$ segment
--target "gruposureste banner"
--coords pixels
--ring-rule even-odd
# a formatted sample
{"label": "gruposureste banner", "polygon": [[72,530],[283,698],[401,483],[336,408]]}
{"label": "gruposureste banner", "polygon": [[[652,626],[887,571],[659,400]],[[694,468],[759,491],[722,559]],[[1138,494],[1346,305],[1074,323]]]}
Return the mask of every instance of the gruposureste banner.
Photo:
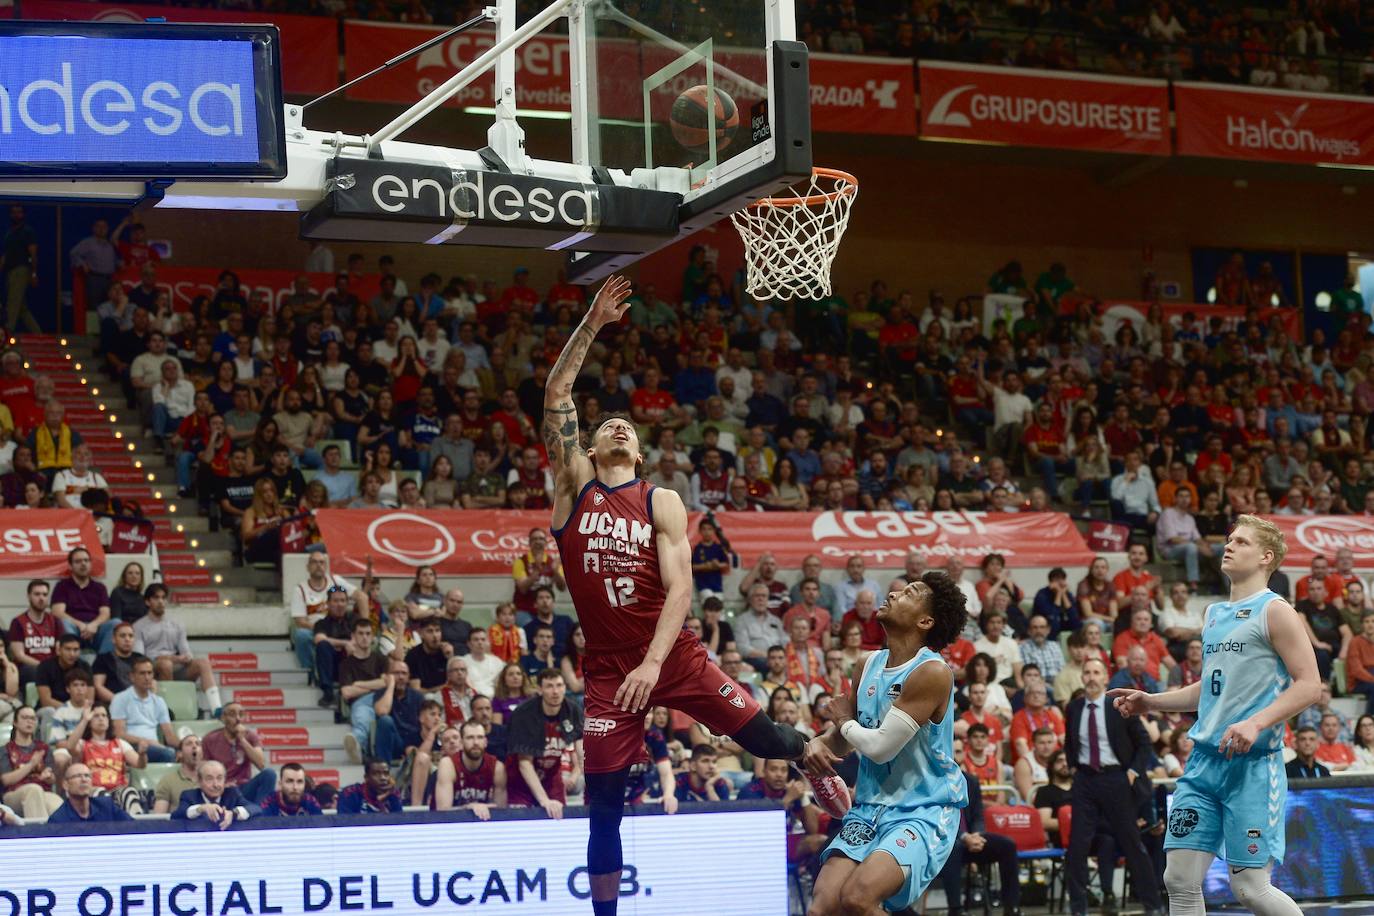
{"label": "gruposureste banner", "polygon": [[1258,160],[1302,164],[1330,163],[1348,165],[1374,165],[1374,100],[1357,96],[1289,92],[1255,88],[1192,83],[1175,83],[1173,88],[1177,127],[1177,152],[1182,155]]}
{"label": "gruposureste banner", "polygon": [[[841,567],[851,555],[863,556],[869,566],[900,568],[908,551],[917,550],[933,565],[955,556],[969,566],[978,563],[987,553],[1003,553],[1010,565],[1029,566],[1087,565],[1094,556],[1069,515],[1059,513],[995,513],[952,511],[944,512],[826,512],[820,513],[716,512],[715,519],[744,563],[752,565],[763,552],[771,552],[784,568],[798,568],[806,556],[817,553],[828,567]],[[362,574],[370,557],[376,574],[383,576],[413,576],[418,566],[433,566],[440,576],[508,575],[515,559],[527,552],[529,531],[550,525],[547,511],[459,510],[330,510],[319,510],[316,517],[335,572],[347,575]],[[689,531],[694,542],[702,513],[689,513]]]}
{"label": "gruposureste banner", "polygon": [[921,61],[919,78],[922,138],[1153,155],[1170,155],[1168,85],[1165,81],[930,61]]}
{"label": "gruposureste banner", "polygon": [[73,548],[82,547],[90,551],[92,563],[92,577],[99,579],[105,574],[105,554],[91,513],[83,509],[39,509],[20,512],[10,511],[5,513],[5,524],[0,532],[0,578],[13,579],[45,578],[50,579],[64,578],[69,574],[67,555]]}

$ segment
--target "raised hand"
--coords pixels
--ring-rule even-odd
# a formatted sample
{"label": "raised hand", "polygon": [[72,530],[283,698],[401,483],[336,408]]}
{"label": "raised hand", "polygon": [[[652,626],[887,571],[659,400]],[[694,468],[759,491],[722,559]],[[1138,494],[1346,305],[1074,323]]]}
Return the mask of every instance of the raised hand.
{"label": "raised hand", "polygon": [[588,319],[597,329],[619,321],[629,308],[627,302],[632,290],[630,282],[622,276],[614,275],[608,279],[598,292],[588,312]]}

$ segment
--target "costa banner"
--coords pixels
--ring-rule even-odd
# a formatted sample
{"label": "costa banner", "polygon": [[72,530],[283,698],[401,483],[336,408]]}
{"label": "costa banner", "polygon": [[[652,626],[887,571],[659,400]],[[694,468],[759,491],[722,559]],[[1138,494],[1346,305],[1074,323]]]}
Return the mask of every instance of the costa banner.
{"label": "costa banner", "polygon": [[[814,131],[915,135],[915,90],[910,61],[816,54],[809,58],[813,127]],[[472,29],[350,89],[346,95],[357,100],[411,104],[495,44],[493,31]],[[671,51],[661,46],[627,40],[605,40],[598,43],[598,71],[616,74],[616,80],[602,82],[598,102],[602,116],[624,120],[643,120],[643,80],[671,62]],[[566,36],[538,35],[516,51],[517,108],[547,111],[571,110],[569,45]],[[367,72],[444,30],[429,26],[347,20],[344,25],[345,73],[348,80]],[[483,76],[446,103],[451,107],[491,107],[492,78]],[[717,53],[717,59],[740,73],[764,73],[763,51],[741,49]],[[681,88],[670,81],[649,94],[656,117],[664,117]]]}
{"label": "costa banner", "polygon": [[[813,552],[838,568],[852,555],[862,556],[870,566],[899,567],[911,549],[923,553],[932,564],[956,556],[968,564],[978,563],[987,553],[1002,553],[1010,564],[1024,566],[1087,565],[1094,556],[1070,517],[1060,513],[842,512],[810,513],[716,512],[715,517],[731,546],[750,565],[764,552],[772,552],[783,567],[796,568]],[[527,552],[529,530],[549,527],[547,511],[373,510],[328,510],[319,510],[315,517],[337,573],[358,575],[365,571],[369,557],[377,575],[411,577],[419,566],[433,566],[439,575],[508,575],[515,559]],[[689,531],[694,536],[703,513],[689,513]],[[609,519],[607,537],[618,537],[615,519]],[[626,522],[625,532],[633,534],[632,523]]]}
{"label": "costa banner", "polygon": [[925,138],[1166,156],[1170,154],[1168,84],[1164,81],[942,62],[920,62],[921,137]]}
{"label": "costa banner", "polygon": [[103,3],[98,4],[76,0],[22,0],[21,18],[33,20],[106,21],[140,23],[151,18],[160,18],[174,22],[211,23],[269,23],[278,27],[281,34],[283,91],[292,94],[320,94],[337,86],[339,48],[337,28],[333,20],[311,16],[209,9],[145,4]]}
{"label": "costa banner", "polygon": [[1256,88],[1192,83],[1175,83],[1173,87],[1177,129],[1177,152],[1182,155],[1259,160],[1303,164],[1330,163],[1367,166],[1374,165],[1374,99],[1355,96],[1288,92]]}
{"label": "costa banner", "polygon": [[1352,550],[1355,566],[1365,570],[1374,569],[1374,517],[1361,515],[1296,516],[1274,515],[1265,517],[1276,524],[1284,534],[1287,550],[1283,566],[1309,568],[1313,556],[1324,555],[1334,567],[1335,553],[1342,548]]}
{"label": "costa banner", "polygon": [[[304,276],[308,278],[310,291],[320,294],[334,288],[336,280],[334,274],[320,273],[305,273],[287,270],[245,268],[233,270],[246,296],[261,293],[266,295],[274,310],[294,292],[294,283],[297,277]],[[187,312],[197,296],[214,297],[223,268],[209,267],[177,266],[158,264],[156,274],[157,285],[170,293],[174,310]],[[379,291],[379,275],[367,275],[353,279],[348,289],[366,302]],[[117,277],[129,290],[140,284],[142,278],[137,271],[128,270]]]}
{"label": "costa banner", "polygon": [[67,554],[73,549],[83,547],[91,552],[92,576],[98,579],[105,574],[105,556],[92,513],[82,509],[41,509],[22,512],[6,512],[6,523],[0,533],[0,579],[61,578],[68,576]]}

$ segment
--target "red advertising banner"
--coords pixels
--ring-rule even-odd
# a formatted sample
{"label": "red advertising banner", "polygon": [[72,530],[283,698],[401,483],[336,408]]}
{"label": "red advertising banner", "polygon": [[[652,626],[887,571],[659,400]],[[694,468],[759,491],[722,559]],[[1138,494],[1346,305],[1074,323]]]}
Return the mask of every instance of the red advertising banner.
{"label": "red advertising banner", "polygon": [[1154,155],[1170,155],[1168,85],[1165,81],[928,61],[920,63],[921,137],[926,138]]}
{"label": "red advertising banner", "polygon": [[1209,84],[1175,83],[1173,87],[1177,129],[1177,152],[1182,155],[1260,160],[1302,164],[1331,163],[1374,166],[1374,100],[1357,96],[1289,92],[1233,86],[1221,87]]}
{"label": "red advertising banner", "polygon": [[[1163,316],[1176,330],[1182,326],[1183,315],[1190,313],[1196,317],[1196,328],[1202,335],[1207,333],[1210,319],[1219,317],[1223,319],[1223,329],[1230,331],[1246,318],[1247,308],[1242,306],[1223,306],[1201,303],[1160,303]],[[1123,320],[1133,322],[1138,333],[1145,322],[1151,306],[1150,302],[1108,300],[1103,302],[1103,334],[1112,339]],[[1296,308],[1268,308],[1259,310],[1259,320],[1267,324],[1277,317],[1280,321],[1286,334],[1293,339],[1301,339],[1301,310]]]}
{"label": "red advertising banner", "polygon": [[93,515],[84,509],[41,509],[21,512],[5,512],[6,523],[0,534],[0,578],[13,579],[47,578],[53,579],[66,577],[69,573],[66,555],[73,549],[81,546],[91,552],[92,575],[98,579],[105,574],[105,551],[101,546]]}
{"label": "red advertising banner", "polygon": [[[911,61],[815,54],[809,58],[813,127],[815,131],[915,135],[915,92]],[[347,92],[350,99],[411,104],[492,46],[495,34],[489,30],[473,30],[457,36],[392,69],[380,73]],[[642,80],[671,61],[671,52],[664,47],[625,40],[607,40],[598,44],[598,72],[616,74],[615,82],[603,81],[598,101],[603,117],[640,121],[643,116]],[[516,50],[518,108],[567,112],[571,107],[569,45],[565,36],[539,35]],[[344,26],[346,79],[361,75],[443,31],[437,27],[347,20]],[[493,81],[484,75],[447,103],[451,107],[491,107]],[[763,75],[763,51],[718,52],[717,59],[741,73]],[[670,82],[651,93],[650,102],[657,117],[664,117],[681,88]]]}
{"label": "red advertising banner", "polygon": [[[196,296],[214,297],[222,268],[179,266],[159,264],[157,268],[157,285],[170,291],[174,310],[187,312]],[[234,269],[247,296],[260,292],[266,293],[274,309],[295,291],[293,285],[296,278],[303,275],[309,277],[311,290],[320,294],[335,286],[335,275],[270,269]],[[350,286],[350,290],[365,302],[379,291],[379,276],[368,275],[356,279]],[[118,277],[130,290],[142,281],[137,271],[128,271]]]}
{"label": "red advertising banner", "polygon": [[1313,557],[1318,555],[1325,556],[1334,568],[1336,550],[1346,548],[1352,551],[1355,567],[1366,570],[1374,569],[1374,517],[1366,515],[1290,516],[1274,515],[1265,517],[1276,524],[1284,534],[1287,551],[1283,566],[1293,568],[1309,568]]}
{"label": "red advertising banner", "polygon": [[94,3],[77,0],[23,0],[21,10],[23,19],[45,20],[142,22],[149,18],[161,17],[173,22],[214,23],[269,23],[278,27],[281,34],[283,82],[284,91],[289,94],[320,94],[337,86],[339,50],[337,23],[331,18],[310,16],[129,3]]}
{"label": "red advertising banner", "polygon": [[[753,564],[761,553],[772,552],[784,569],[797,569],[807,555],[818,554],[830,567],[840,567],[852,555],[862,556],[870,566],[899,567],[910,550],[922,552],[933,565],[955,555],[971,566],[993,551],[1005,555],[1010,565],[1025,567],[1089,564],[1094,556],[1069,516],[1059,513],[954,512],[863,512],[789,513],[718,512],[715,517],[744,564]],[[547,511],[373,510],[330,510],[316,512],[316,519],[336,573],[361,575],[371,557],[376,575],[412,577],[419,566],[432,565],[440,575],[509,575],[513,561],[528,549],[528,531],[549,526]],[[702,513],[690,513],[689,532],[694,532]]]}

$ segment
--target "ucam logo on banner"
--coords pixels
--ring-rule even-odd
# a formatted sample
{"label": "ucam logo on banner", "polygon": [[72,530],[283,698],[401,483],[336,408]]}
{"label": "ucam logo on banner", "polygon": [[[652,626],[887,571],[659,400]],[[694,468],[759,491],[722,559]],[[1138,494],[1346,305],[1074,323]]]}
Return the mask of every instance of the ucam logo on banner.
{"label": "ucam logo on banner", "polygon": [[935,139],[1157,155],[1169,155],[1168,84],[1162,81],[942,62],[922,61],[920,65],[921,137]]}
{"label": "ucam logo on banner", "polygon": [[[850,555],[862,556],[873,566],[900,567],[909,550],[919,551],[934,565],[954,556],[972,566],[989,553],[1000,553],[1019,566],[1087,565],[1094,557],[1070,516],[1062,513],[906,512],[813,512],[765,513],[720,511],[714,517],[734,548],[748,564],[770,551],[784,567],[799,567],[806,556],[818,553],[829,566],[842,566]],[[550,516],[546,511],[370,510],[325,509],[315,515],[335,571],[341,574],[362,574],[370,557],[377,575],[412,577],[418,565],[433,566],[439,575],[508,575],[515,559],[527,552],[529,530],[549,528]],[[694,533],[704,513],[689,513],[689,531]],[[612,528],[603,533],[618,537]]]}
{"label": "ucam logo on banner", "polygon": [[[583,916],[591,910],[586,861],[587,822],[583,817],[511,819],[499,810],[492,821],[467,821],[458,813],[254,819],[223,832],[200,827],[204,820],[110,825],[62,825],[45,837],[8,830],[5,874],[0,879],[0,915],[253,916],[362,913],[401,916],[479,911],[548,916]],[[623,824],[625,863],[619,890],[619,912],[628,916],[680,916],[703,913],[785,916],[788,910],[784,811],[744,802],[742,810],[625,817]],[[81,862],[82,868],[52,869],[53,861]],[[710,880],[702,881],[702,855],[710,857]],[[733,855],[713,855],[727,839]],[[103,836],[100,829],[128,828]]]}
{"label": "ucam logo on banner", "polygon": [[1356,567],[1363,569],[1374,569],[1374,517],[1366,515],[1290,516],[1273,515],[1265,517],[1276,524],[1284,534],[1288,552],[1283,565],[1291,567],[1309,567],[1313,556],[1324,556],[1333,565],[1336,552],[1341,549],[1350,549]]}
{"label": "ucam logo on banner", "polygon": [[[336,286],[336,275],[321,273],[308,273],[284,270],[245,268],[234,270],[245,296],[264,295],[274,311],[293,293],[296,278],[306,277],[308,293],[323,295]],[[224,268],[158,264],[155,273],[157,288],[168,290],[173,310],[188,311],[197,297],[212,298],[219,287],[219,278]],[[379,291],[380,275],[367,275],[350,280],[349,291],[365,302]],[[130,290],[140,284],[142,277],[139,271],[130,269],[116,277]]]}
{"label": "ucam logo on banner", "polygon": [[104,576],[105,556],[92,514],[85,509],[41,509],[22,512],[5,512],[5,525],[0,530],[0,579],[60,578],[68,575],[67,555],[73,548],[82,547],[91,552],[93,577],[98,578]]}
{"label": "ucam logo on banner", "polygon": [[1374,165],[1374,100],[1357,96],[1286,92],[1258,88],[1175,82],[1173,89],[1177,128],[1177,152],[1182,155],[1249,159],[1304,164]]}

